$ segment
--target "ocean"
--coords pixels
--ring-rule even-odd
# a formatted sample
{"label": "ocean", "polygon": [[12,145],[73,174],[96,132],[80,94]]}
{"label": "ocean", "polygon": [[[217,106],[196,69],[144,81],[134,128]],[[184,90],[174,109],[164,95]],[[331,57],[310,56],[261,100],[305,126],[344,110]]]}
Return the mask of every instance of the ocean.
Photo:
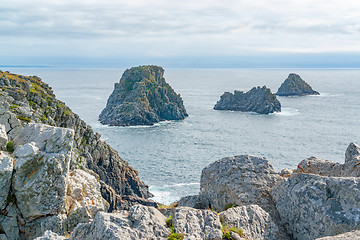
{"label": "ocean", "polygon": [[[267,158],[277,171],[284,168],[295,169],[300,161],[311,156],[315,156],[344,163],[344,153],[350,141],[360,144],[360,69],[200,69],[188,68],[184,69],[174,68],[165,69],[165,79],[183,99],[189,117],[181,121],[168,121],[145,127],[112,127],[101,125],[98,120],[98,116],[106,104],[108,97],[113,90],[114,83],[119,81],[124,69],[70,69],[48,68],[4,68],[0,70],[21,74],[38,76],[52,87],[58,99],[62,100],[77,114],[102,135],[102,139],[118,151],[121,157],[128,161],[139,173],[140,178],[150,187],[150,191],[155,195],[154,200],[167,204],[177,200],[183,196],[199,193],[201,170],[209,164],[221,158],[241,154],[250,154]],[[282,107],[282,112],[268,115],[227,111],[214,111],[213,107],[224,91],[248,90],[255,86],[267,85],[274,93],[290,73],[297,73],[316,90],[320,92],[321,96],[287,97],[278,97]]]}

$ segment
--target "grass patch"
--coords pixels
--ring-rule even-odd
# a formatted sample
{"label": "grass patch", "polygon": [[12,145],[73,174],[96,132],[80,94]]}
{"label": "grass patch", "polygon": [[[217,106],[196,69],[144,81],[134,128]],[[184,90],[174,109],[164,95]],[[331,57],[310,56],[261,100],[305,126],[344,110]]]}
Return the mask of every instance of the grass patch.
{"label": "grass patch", "polygon": [[237,234],[241,237],[244,237],[244,234],[242,229],[241,228],[237,228],[233,226],[234,227],[229,228],[225,225],[223,223],[222,230],[221,228],[223,236],[222,237],[223,239],[232,240],[234,239],[231,236],[231,232],[233,232]]}
{"label": "grass patch", "polygon": [[231,208],[239,206],[236,204],[229,203],[225,205],[224,210],[225,211]]}
{"label": "grass patch", "polygon": [[182,233],[176,233],[175,229],[173,225],[173,220],[171,214],[166,220],[167,227],[171,228],[170,229],[170,235],[168,236],[168,240],[180,240],[184,239],[184,234]]}
{"label": "grass patch", "polygon": [[176,202],[174,203],[173,203],[169,205],[162,204],[158,204],[158,209],[172,209],[178,206],[178,203]]}
{"label": "grass patch", "polygon": [[20,116],[17,116],[17,120],[18,119],[24,122],[29,123],[31,120],[32,119]]}
{"label": "grass patch", "polygon": [[10,110],[13,109],[18,108],[20,106],[16,104],[12,104],[9,108]]}
{"label": "grass patch", "polygon": [[6,145],[6,148],[8,152],[12,153],[14,151],[14,147],[13,143],[14,142],[8,141]]}

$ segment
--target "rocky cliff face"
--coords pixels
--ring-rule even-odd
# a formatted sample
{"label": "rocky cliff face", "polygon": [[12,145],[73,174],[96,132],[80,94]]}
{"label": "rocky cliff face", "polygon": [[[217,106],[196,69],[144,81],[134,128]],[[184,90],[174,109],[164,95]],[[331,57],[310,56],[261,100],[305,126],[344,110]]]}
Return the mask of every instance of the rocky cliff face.
{"label": "rocky cliff face", "polygon": [[234,94],[227,92],[224,93],[214,107],[215,110],[227,110],[249,112],[255,112],[261,114],[267,114],[275,112],[281,112],[281,105],[274,94],[272,94],[270,90],[264,86],[262,87],[252,88],[251,90],[245,93],[241,91],[234,91]]}
{"label": "rocky cliff face", "polygon": [[164,69],[157,66],[140,66],[138,67],[134,67],[125,71],[119,83],[115,83],[115,87],[113,92],[108,99],[106,107],[99,116],[101,123],[116,126],[145,125],[152,125],[160,121],[167,120],[181,120],[188,116],[187,114],[181,98],[164,79]]}
{"label": "rocky cliff face", "polygon": [[123,200],[123,196],[130,196],[134,197],[147,198],[151,196],[146,185],[139,179],[137,171],[132,168],[127,162],[120,158],[117,152],[108,145],[100,140],[100,135],[94,132],[89,125],[88,125],[75,114],[62,102],[56,99],[54,94],[51,88],[39,78],[35,76],[31,77],[13,74],[6,72],[0,72],[0,124],[5,125],[5,131],[11,141],[18,135],[21,130],[27,123],[32,122],[47,124],[53,126],[73,129],[73,147],[74,156],[71,160],[70,165],[70,170],[79,169],[88,169],[100,180],[102,193],[108,202],[112,205],[111,209],[122,208],[121,205],[127,205]]}
{"label": "rocky cliff face", "polygon": [[311,86],[302,79],[299,75],[292,73],[288,75],[288,77],[282,84],[279,88],[276,94],[276,95],[281,96],[294,96],[313,95],[319,95],[319,92],[313,90]]}

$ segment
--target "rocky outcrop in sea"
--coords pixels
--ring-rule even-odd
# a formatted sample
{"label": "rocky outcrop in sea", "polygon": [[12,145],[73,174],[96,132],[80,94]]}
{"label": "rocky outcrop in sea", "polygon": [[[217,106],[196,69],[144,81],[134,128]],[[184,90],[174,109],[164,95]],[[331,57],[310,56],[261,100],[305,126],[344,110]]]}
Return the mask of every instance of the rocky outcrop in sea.
{"label": "rocky outcrop in sea", "polygon": [[119,83],[115,83],[114,91],[110,96],[105,107],[99,117],[100,123],[114,126],[151,125],[160,121],[169,120],[181,120],[188,116],[182,100],[179,94],[176,94],[172,87],[164,80],[164,69],[157,66],[141,66],[134,67],[125,71]]}
{"label": "rocky outcrop in sea", "polygon": [[311,86],[307,83],[298,75],[294,73],[290,73],[287,79],[282,83],[277,92],[276,95],[281,96],[295,96],[314,95],[319,95],[319,92],[313,90]]}
{"label": "rocky outcrop in sea", "polygon": [[267,114],[275,112],[281,112],[281,104],[277,99],[275,94],[272,94],[270,89],[264,86],[262,87],[255,87],[245,93],[241,91],[234,91],[234,94],[227,92],[224,93],[214,107],[215,110],[227,110],[247,112],[255,112],[261,114]]}

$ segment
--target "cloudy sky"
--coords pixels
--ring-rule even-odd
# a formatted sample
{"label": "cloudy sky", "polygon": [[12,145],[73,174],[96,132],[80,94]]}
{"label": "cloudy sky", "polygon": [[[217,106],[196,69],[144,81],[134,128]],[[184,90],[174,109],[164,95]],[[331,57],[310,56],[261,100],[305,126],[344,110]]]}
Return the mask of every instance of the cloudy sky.
{"label": "cloudy sky", "polygon": [[186,0],[56,0],[0,0],[0,48],[1,56],[0,65],[100,65],[160,63],[175,66],[188,66],[287,67],[292,64],[299,67],[337,67],[360,67],[360,1],[352,0]]}

